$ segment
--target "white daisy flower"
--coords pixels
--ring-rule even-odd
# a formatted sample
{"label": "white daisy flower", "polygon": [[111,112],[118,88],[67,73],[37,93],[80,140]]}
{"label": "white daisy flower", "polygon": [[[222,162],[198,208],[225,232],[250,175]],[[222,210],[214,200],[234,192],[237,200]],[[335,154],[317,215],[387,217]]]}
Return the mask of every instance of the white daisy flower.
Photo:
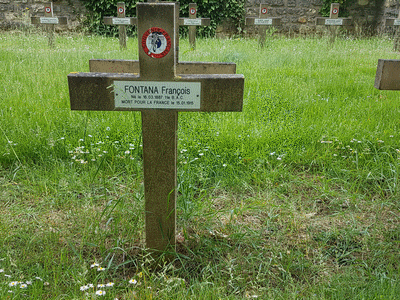
{"label": "white daisy flower", "polygon": [[81,291],[85,291],[85,290],[89,289],[89,287],[85,285],[86,286],[81,286],[80,289]]}
{"label": "white daisy flower", "polygon": [[96,290],[96,295],[104,296],[106,293],[105,291],[99,290],[97,292]]}

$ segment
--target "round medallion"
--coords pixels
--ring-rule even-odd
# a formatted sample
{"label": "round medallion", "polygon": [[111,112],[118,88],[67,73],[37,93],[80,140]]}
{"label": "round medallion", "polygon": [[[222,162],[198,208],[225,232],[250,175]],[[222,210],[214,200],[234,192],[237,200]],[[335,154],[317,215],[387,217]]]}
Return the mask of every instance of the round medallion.
{"label": "round medallion", "polygon": [[336,14],[334,15],[338,14],[338,11],[340,11],[336,8],[335,7],[332,11],[332,14]]}
{"label": "round medallion", "polygon": [[123,7],[118,7],[118,12],[119,14],[123,14],[124,12],[125,11]]}
{"label": "round medallion", "polygon": [[171,39],[168,33],[164,29],[156,27],[152,27],[145,32],[142,37],[142,47],[145,53],[149,56],[153,58],[161,58],[167,55],[171,48]]}
{"label": "round medallion", "polygon": [[195,8],[191,8],[190,11],[190,12],[191,15],[195,15],[196,13],[196,9]]}
{"label": "round medallion", "polygon": [[47,13],[51,13],[51,7],[45,7],[45,12]]}
{"label": "round medallion", "polygon": [[262,14],[266,14],[268,10],[266,9],[268,8],[262,8],[261,11]]}

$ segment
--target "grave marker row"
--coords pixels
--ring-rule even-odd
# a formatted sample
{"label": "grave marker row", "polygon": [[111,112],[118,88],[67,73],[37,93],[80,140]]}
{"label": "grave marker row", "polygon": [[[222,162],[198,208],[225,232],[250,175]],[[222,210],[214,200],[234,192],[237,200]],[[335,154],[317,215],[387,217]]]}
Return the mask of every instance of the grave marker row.
{"label": "grave marker row", "polygon": [[[126,49],[126,26],[137,26],[137,18],[133,17],[126,17],[126,8],[124,2],[117,2],[117,17],[104,17],[103,22],[107,25],[115,25],[119,26],[119,41],[121,49]],[[277,26],[281,24],[281,18],[277,17],[268,17],[268,6],[264,3],[260,3],[259,18],[251,17],[245,17],[246,25],[254,25],[258,26],[259,34],[259,43],[262,48],[265,44],[266,32],[265,26]],[[49,46],[54,47],[54,25],[67,25],[67,17],[54,17],[53,12],[53,2],[45,3],[45,10],[44,17],[31,17],[32,24],[41,24],[46,25],[49,39]],[[179,18],[179,26],[189,26],[189,41],[191,48],[195,49],[196,26],[210,26],[210,18],[197,18],[197,3],[189,3],[189,18]],[[338,26],[345,25],[351,25],[352,18],[338,18],[339,12],[339,3],[331,3],[330,18],[316,18],[316,25],[330,25],[331,37],[331,43],[336,39]],[[400,19],[386,19],[386,26],[396,25],[400,25]],[[397,43],[394,44],[396,49]],[[148,1],[153,3],[156,1]]]}
{"label": "grave marker row", "polygon": [[[126,49],[126,26],[130,25],[133,26],[137,26],[137,18],[133,17],[126,17],[125,12],[125,2],[117,2],[117,17],[104,17],[103,20],[104,24],[109,25],[119,25],[119,40],[121,49]],[[189,41],[191,48],[195,49],[196,26],[210,26],[210,18],[197,18],[197,3],[189,3],[189,18],[179,18],[179,26],[189,26]]]}

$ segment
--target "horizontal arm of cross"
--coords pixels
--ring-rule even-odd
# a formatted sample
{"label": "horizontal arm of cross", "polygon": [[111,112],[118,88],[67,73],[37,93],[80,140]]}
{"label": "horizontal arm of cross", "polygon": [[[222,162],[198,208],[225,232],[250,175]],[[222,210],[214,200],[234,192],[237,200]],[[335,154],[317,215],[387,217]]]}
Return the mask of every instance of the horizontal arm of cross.
{"label": "horizontal arm of cross", "polygon": [[374,87],[380,90],[400,90],[400,60],[379,59],[378,62],[376,75],[375,80]]}
{"label": "horizontal arm of cross", "polygon": [[[146,109],[130,108],[117,108],[115,105],[114,87],[115,82],[142,81],[139,75],[132,74],[108,73],[70,73],[68,77],[69,90],[71,106],[71,110],[95,110],[100,111],[131,110],[142,111]],[[232,74],[214,75],[187,75],[177,76],[173,82],[192,82],[201,84],[201,96],[199,109],[172,109],[176,111],[191,111],[214,112],[223,111],[227,112],[242,111],[244,86],[244,76]]]}
{"label": "horizontal arm of cross", "polygon": [[[272,24],[270,24],[268,25],[277,26],[281,24],[281,18],[279,17],[272,17],[270,18],[261,19],[261,20],[265,20],[269,19],[272,20]],[[260,20],[259,18],[253,17],[246,17],[245,21],[245,25],[258,25],[254,23],[256,20]]]}
{"label": "horizontal arm of cross", "polygon": [[[236,74],[236,63],[197,62],[182,62],[182,61],[177,64],[176,69],[176,74]],[[96,59],[92,59],[89,61],[90,71],[95,72],[105,71],[109,73],[139,73],[139,60],[118,60]]]}
{"label": "horizontal arm of cross", "polygon": [[[58,25],[67,25],[68,21],[68,18],[63,16],[59,17],[51,17],[52,20],[53,19],[58,19]],[[31,17],[31,23],[35,25],[41,24],[45,24],[46,23],[42,23],[41,20],[46,19],[46,17],[35,17]],[[51,18],[49,17],[47,17],[49,19]],[[52,24],[54,24],[53,22]]]}
{"label": "horizontal arm of cross", "polygon": [[[114,17],[103,17],[103,20],[104,24],[109,25],[116,25],[113,20],[123,19],[128,20],[129,18],[130,23],[129,25],[137,26],[137,18],[131,17],[120,18]],[[117,25],[119,25],[118,23]],[[123,25],[125,25],[124,23]]]}
{"label": "horizontal arm of cross", "polygon": [[332,19],[325,17],[317,17],[316,20],[316,25],[326,25],[326,20],[342,20],[342,25],[347,26],[352,24],[352,18],[344,18]]}
{"label": "horizontal arm of cross", "polygon": [[202,23],[198,25],[196,23],[196,26],[210,26],[211,22],[211,19],[209,18],[197,18],[193,19],[187,18],[180,18],[179,21],[179,26],[191,26],[184,23],[186,22],[184,21],[189,22],[193,22],[194,20],[199,21]]}

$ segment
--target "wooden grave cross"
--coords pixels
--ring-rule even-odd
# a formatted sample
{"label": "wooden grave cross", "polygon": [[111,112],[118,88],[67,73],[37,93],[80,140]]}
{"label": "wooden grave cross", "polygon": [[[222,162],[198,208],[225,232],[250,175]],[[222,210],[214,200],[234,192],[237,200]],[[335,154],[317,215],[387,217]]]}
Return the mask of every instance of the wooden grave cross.
{"label": "wooden grave cross", "polygon": [[259,16],[258,18],[254,17],[246,17],[245,22],[246,25],[256,25],[258,26],[259,36],[259,46],[264,47],[266,36],[266,27],[264,26],[277,26],[281,24],[281,18],[277,17],[268,17],[268,12],[269,10],[267,4],[263,3],[260,4]]}
{"label": "wooden grave cross", "polygon": [[400,12],[397,18],[389,18],[385,19],[385,26],[395,26],[395,30],[394,41],[393,49],[394,51],[398,51],[400,48],[400,29],[399,31],[400,25]]}
{"label": "wooden grave cross", "polygon": [[340,4],[338,3],[332,3],[331,5],[330,12],[330,16],[329,18],[323,17],[317,17],[316,20],[316,25],[325,25],[329,26],[330,33],[330,43],[334,43],[335,40],[338,33],[338,30],[339,26],[344,26],[351,25],[352,21],[352,18],[339,18],[339,8]]}
{"label": "wooden grave cross", "polygon": [[180,18],[180,22],[179,25],[182,26],[188,26],[189,32],[189,39],[190,47],[195,50],[196,36],[196,30],[197,26],[209,26],[211,21],[210,22],[210,18],[197,18],[197,4],[195,3],[190,3],[189,6],[189,18]]}
{"label": "wooden grave cross", "polygon": [[90,73],[72,73],[68,75],[71,110],[124,111],[141,111],[142,123],[146,228],[146,247],[158,251],[175,250],[176,211],[175,207],[177,190],[176,177],[178,112],[234,112],[242,111],[244,83],[244,76],[235,74],[235,64],[202,63],[187,62],[179,63],[177,55],[178,39],[179,5],[173,2],[145,3],[139,2],[137,6],[139,61],[109,60],[90,60]]}
{"label": "wooden grave cross", "polygon": [[117,5],[117,17],[104,17],[103,20],[104,24],[109,25],[118,25],[119,27],[119,39],[120,47],[121,49],[125,49],[127,48],[126,41],[127,40],[126,33],[126,26],[132,25],[136,26],[137,24],[137,18],[131,17],[126,17],[125,8],[125,3],[123,2],[118,2]]}
{"label": "wooden grave cross", "polygon": [[380,90],[400,90],[400,60],[384,59],[379,59],[378,62],[376,75],[375,80],[374,87]]}
{"label": "wooden grave cross", "polygon": [[50,2],[44,4],[44,17],[39,17],[35,16],[31,17],[31,23],[35,25],[45,25],[48,37],[48,45],[51,47],[55,46],[54,45],[54,29],[55,25],[67,25],[67,21],[68,21],[67,17],[55,17],[53,11],[53,4],[54,3]]}

